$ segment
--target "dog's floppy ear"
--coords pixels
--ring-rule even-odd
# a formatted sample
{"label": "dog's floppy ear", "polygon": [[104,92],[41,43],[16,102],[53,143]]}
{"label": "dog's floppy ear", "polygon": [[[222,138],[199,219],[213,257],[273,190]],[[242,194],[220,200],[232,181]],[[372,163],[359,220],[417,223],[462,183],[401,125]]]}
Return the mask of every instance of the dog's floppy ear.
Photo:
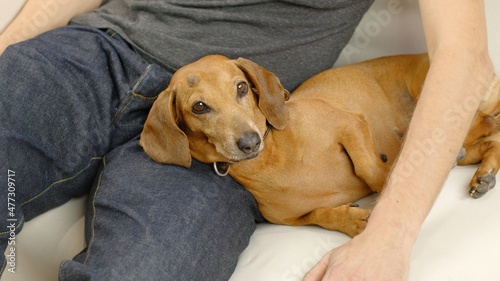
{"label": "dog's floppy ear", "polygon": [[140,138],[140,144],[148,155],[155,161],[160,163],[177,165],[189,168],[191,165],[191,158],[188,139],[182,130],[177,126],[176,122],[175,93],[168,88],[158,96],[150,111]]}
{"label": "dog's floppy ear", "polygon": [[245,73],[247,77],[254,85],[257,91],[259,98],[259,107],[269,123],[275,128],[280,130],[285,128],[289,120],[289,113],[288,109],[285,105],[285,100],[288,100],[290,93],[285,89],[284,89],[279,80],[274,74],[257,64],[249,60],[242,58],[238,58],[236,61],[236,65]]}

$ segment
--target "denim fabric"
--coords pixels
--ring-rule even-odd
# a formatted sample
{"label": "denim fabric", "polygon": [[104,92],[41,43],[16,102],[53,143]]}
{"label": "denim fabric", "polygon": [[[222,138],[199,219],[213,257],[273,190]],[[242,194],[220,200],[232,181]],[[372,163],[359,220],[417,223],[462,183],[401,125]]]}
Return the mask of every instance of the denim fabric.
{"label": "denim fabric", "polygon": [[[155,65],[145,63],[122,39],[111,32],[80,26],[68,26],[41,35],[31,40],[9,47],[0,58],[0,182],[4,185],[0,190],[0,246],[4,249],[12,230],[7,222],[15,222],[16,232],[20,231],[24,222],[75,197],[90,193],[86,217],[86,236],[88,247],[72,261],[62,263],[59,280],[227,280],[234,268],[238,255],[246,246],[255,226],[255,220],[261,220],[254,198],[230,178],[218,178],[207,165],[194,162],[193,169],[158,164],[150,160],[138,144],[138,137],[148,112],[158,93],[168,85],[171,74]],[[8,171],[14,172],[15,188],[12,208],[8,210]],[[5,263],[3,255],[0,265]]]}

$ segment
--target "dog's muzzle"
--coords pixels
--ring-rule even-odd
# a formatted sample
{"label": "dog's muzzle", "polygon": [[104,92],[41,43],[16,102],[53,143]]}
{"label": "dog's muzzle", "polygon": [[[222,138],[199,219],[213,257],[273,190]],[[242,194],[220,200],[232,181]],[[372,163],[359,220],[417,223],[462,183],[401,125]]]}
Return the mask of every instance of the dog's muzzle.
{"label": "dog's muzzle", "polygon": [[[258,156],[260,147],[262,142],[266,139],[272,127],[268,123],[266,131],[261,141],[259,134],[254,132],[250,133],[246,133],[237,141],[237,145],[239,149],[243,152],[249,156],[244,160],[248,160]],[[214,162],[213,165],[215,173],[219,176],[227,176],[229,172],[230,166],[231,163],[227,162]]]}

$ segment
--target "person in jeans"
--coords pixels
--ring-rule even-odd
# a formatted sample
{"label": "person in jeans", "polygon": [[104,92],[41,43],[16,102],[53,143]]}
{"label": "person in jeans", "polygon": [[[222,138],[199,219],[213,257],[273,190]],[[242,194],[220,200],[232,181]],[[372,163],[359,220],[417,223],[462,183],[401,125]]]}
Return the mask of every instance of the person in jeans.
{"label": "person in jeans", "polygon": [[[194,161],[191,169],[154,163],[138,144],[140,132],[152,103],[177,69],[206,55],[216,53],[232,58],[243,57],[253,60],[276,74],[290,92],[310,76],[332,66],[373,0],[293,0],[281,1],[259,0],[75,0],[69,1],[29,0],[19,15],[0,36],[0,179],[4,184],[15,177],[16,190],[13,196],[6,187],[0,191],[2,221],[15,221],[15,232],[20,231],[24,222],[77,196],[89,194],[86,221],[87,248],[72,260],[62,262],[59,280],[227,280],[233,272],[238,256],[246,247],[257,222],[263,221],[253,197],[229,177],[216,177],[210,166]],[[303,280],[404,280],[408,275],[411,250],[421,227],[457,155],[476,109],[493,78],[493,66],[488,54],[483,0],[419,0],[431,63],[431,67],[400,156],[365,231],[344,245],[331,251],[305,276]],[[426,165],[413,165],[411,153],[436,130],[442,130],[443,141],[436,143],[433,155],[424,154]],[[8,244],[11,230],[5,222],[0,227],[0,244],[3,251]],[[457,114],[458,129],[446,123],[450,112]],[[39,15],[43,10],[57,11],[44,18]],[[16,203],[11,209],[7,208],[7,202]]]}

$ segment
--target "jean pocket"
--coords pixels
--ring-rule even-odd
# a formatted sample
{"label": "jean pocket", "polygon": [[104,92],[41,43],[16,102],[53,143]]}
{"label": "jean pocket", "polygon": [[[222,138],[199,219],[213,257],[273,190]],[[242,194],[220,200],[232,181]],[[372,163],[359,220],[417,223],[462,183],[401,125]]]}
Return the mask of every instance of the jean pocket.
{"label": "jean pocket", "polygon": [[114,131],[112,143],[113,147],[123,144],[140,134],[145,121],[152,105],[161,91],[167,88],[171,78],[172,74],[155,64],[149,64],[127,95],[121,102],[112,121]]}

